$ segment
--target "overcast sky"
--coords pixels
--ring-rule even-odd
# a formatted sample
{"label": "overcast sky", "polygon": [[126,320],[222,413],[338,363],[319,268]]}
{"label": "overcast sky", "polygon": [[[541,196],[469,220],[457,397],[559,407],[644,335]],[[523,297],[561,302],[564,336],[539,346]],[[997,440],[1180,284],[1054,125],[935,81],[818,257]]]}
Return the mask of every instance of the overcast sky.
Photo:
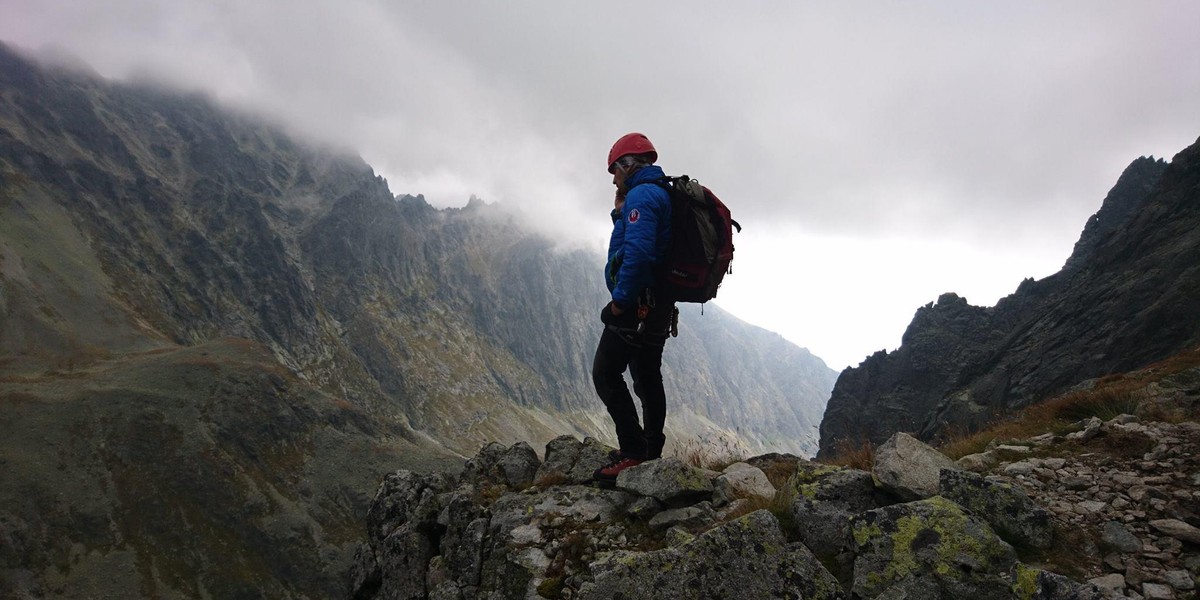
{"label": "overcast sky", "polygon": [[853,2],[390,2],[386,1],[0,0],[0,39],[30,50],[53,48],[79,56],[108,78],[158,78],[273,117],[302,136],[353,148],[390,182],[393,193],[423,194],[435,206],[462,206],[471,195],[527,210],[531,224],[598,249],[606,242],[612,186],[603,162],[614,139],[632,130],[651,137],[667,172],[694,175],[720,195],[743,225],[734,266],[716,303],[748,321],[776,331],[841,369],[880,349],[895,349],[916,308],[951,290],[980,305],[992,305],[1026,277],[1041,278],[1059,270],[1083,226],[1127,164],[1142,154],[1170,158],[1200,136],[1200,2]]}

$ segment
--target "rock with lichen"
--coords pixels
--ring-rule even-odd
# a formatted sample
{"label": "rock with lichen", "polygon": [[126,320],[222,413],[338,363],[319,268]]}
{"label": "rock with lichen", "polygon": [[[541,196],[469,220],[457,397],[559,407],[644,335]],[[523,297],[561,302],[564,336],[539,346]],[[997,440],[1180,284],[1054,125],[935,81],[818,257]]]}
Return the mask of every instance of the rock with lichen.
{"label": "rock with lichen", "polygon": [[674,457],[649,461],[621,472],[616,481],[616,488],[638,495],[652,497],[668,505],[675,506],[688,505],[710,497],[713,492],[713,477],[706,471],[686,464]]}
{"label": "rock with lichen", "polygon": [[594,566],[595,580],[580,588],[580,600],[613,600],[621,598],[653,597],[657,600],[683,600],[745,598],[789,598],[824,599],[844,598],[845,594],[836,580],[806,547],[799,544],[788,544],[774,516],[763,509],[708,531],[677,546],[647,553],[619,553]]}
{"label": "rock with lichen", "polygon": [[1005,481],[965,471],[946,469],[941,472],[940,486],[941,495],[965,507],[984,520],[1001,536],[1012,543],[1045,549],[1050,547],[1053,541],[1052,516],[1050,512],[1033,502],[1021,488]]}
{"label": "rock with lichen", "polygon": [[821,465],[812,462],[810,468],[800,469],[789,483],[796,487],[796,496],[790,507],[790,512],[800,539],[820,557],[834,557],[844,553],[848,545],[847,531],[851,518],[866,511],[881,507],[885,504],[883,496],[876,489],[870,473],[861,470]]}
{"label": "rock with lichen", "polygon": [[1012,587],[1006,576],[1016,563],[1016,556],[1012,547],[998,537],[988,525],[948,499],[936,496],[925,500],[894,505],[865,512],[851,520],[851,539],[855,555],[852,592],[861,598],[874,598],[886,593],[893,594],[917,586],[924,590],[939,590],[939,597],[1007,600],[1012,597]]}

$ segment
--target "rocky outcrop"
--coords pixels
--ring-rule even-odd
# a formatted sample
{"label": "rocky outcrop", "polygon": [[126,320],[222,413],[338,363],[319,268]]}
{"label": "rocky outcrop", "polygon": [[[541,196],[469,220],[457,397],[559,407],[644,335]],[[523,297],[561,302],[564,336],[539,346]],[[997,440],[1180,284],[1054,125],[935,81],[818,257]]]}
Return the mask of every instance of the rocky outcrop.
{"label": "rocky outcrop", "polygon": [[822,421],[820,456],[831,456],[846,446],[879,445],[896,431],[907,431],[926,441],[948,433],[974,430],[1021,407],[1032,404],[1089,379],[1139,368],[1200,345],[1200,235],[1200,143],[1177,154],[1169,165],[1151,158],[1134,160],[1087,225],[1063,271],[1039,281],[1027,280],[993,307],[976,307],[951,292],[918,310],[895,352],[878,352],[839,376]]}
{"label": "rocky outcrop", "polygon": [[[971,474],[957,479],[946,469],[942,493],[906,503],[875,485],[869,472],[814,463],[794,456],[768,455],[748,459],[722,473],[685,465],[670,459],[651,461],[622,473],[613,490],[560,483],[516,484],[488,469],[468,469],[453,483],[444,477],[397,471],[382,482],[352,578],[351,598],[452,598],[462,600],[524,598],[614,599],[638,597],[727,599],[740,598],[864,598],[1101,599],[1102,588],[1022,563],[1008,536],[1030,535],[1014,512],[1032,515],[1026,524],[1043,516],[1031,502],[1013,503],[1019,491],[998,500],[982,500],[973,493],[982,477]],[[744,497],[716,482],[734,473],[775,474],[768,485],[777,491],[767,500],[756,485]],[[498,465],[501,456],[525,455],[523,446],[486,446],[471,462]],[[558,439],[546,451],[560,465],[546,472],[564,473],[561,459],[568,440]],[[963,507],[946,496],[962,497],[971,507]]]}

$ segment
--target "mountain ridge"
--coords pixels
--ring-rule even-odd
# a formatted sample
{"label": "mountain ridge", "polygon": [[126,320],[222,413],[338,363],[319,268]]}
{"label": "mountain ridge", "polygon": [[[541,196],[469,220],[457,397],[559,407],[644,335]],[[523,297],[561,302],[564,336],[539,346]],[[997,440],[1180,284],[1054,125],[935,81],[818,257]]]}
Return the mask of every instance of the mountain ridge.
{"label": "mountain ridge", "polygon": [[1200,143],[1179,152],[1169,164],[1145,156],[1132,162],[1087,225],[1062,271],[1041,280],[1026,279],[1015,292],[988,308],[972,306],[952,292],[918,309],[897,351],[877,353],[839,375],[823,420],[820,456],[831,456],[839,445],[877,444],[896,431],[909,431],[926,440],[977,429],[1014,411],[1096,377],[1133,370],[1200,344],[1200,322],[1194,300],[1200,292],[1200,245],[1195,183],[1200,176]]}

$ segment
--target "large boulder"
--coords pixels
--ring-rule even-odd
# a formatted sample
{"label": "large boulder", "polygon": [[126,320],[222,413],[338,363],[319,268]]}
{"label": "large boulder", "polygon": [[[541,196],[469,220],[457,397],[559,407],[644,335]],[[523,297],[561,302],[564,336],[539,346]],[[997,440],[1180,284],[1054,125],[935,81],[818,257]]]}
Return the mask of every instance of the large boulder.
{"label": "large boulder", "polygon": [[619,552],[592,566],[594,581],[583,586],[578,597],[582,600],[610,600],[634,598],[654,598],[658,600],[688,600],[750,598],[799,598],[819,600],[845,597],[837,581],[804,545],[787,543],[774,516],[763,509],[715,528],[677,546],[647,553]]}
{"label": "large boulder", "polygon": [[904,501],[910,501],[930,497],[939,494],[940,470],[958,468],[954,462],[941,453],[906,433],[898,432],[891,437],[875,451],[874,464],[872,472],[881,487]]}
{"label": "large boulder", "polygon": [[[854,556],[853,593],[861,598],[892,597],[971,598],[975,600],[1011,600],[1013,591],[1008,572],[1017,564],[1014,549],[998,537],[986,523],[968,514],[962,507],[939,495],[928,499],[890,506],[868,511],[852,519],[850,526]],[[930,596],[928,590],[938,590],[937,595]]]}
{"label": "large boulder", "polygon": [[810,468],[799,469],[793,481],[797,488],[796,498],[789,509],[801,541],[820,557],[827,558],[838,556],[848,549],[848,526],[851,518],[866,511],[884,506],[882,495],[876,489],[870,473],[861,470],[812,464]]}
{"label": "large boulder", "polygon": [[686,464],[674,457],[648,461],[637,466],[624,470],[617,478],[616,485],[618,489],[653,498],[670,506],[683,506],[696,503],[711,496],[714,490],[712,478],[708,472]]}
{"label": "large boulder", "polygon": [[755,498],[766,500],[773,498],[777,490],[761,469],[744,463],[736,463],[726,468],[722,474],[714,480],[714,500],[721,504],[725,504],[740,498]]}
{"label": "large boulder", "polygon": [[1033,502],[1022,489],[1003,480],[964,471],[946,469],[941,472],[940,487],[942,496],[966,508],[985,521],[1003,538],[1011,543],[1044,549],[1051,547],[1053,540],[1052,517],[1050,512]]}

